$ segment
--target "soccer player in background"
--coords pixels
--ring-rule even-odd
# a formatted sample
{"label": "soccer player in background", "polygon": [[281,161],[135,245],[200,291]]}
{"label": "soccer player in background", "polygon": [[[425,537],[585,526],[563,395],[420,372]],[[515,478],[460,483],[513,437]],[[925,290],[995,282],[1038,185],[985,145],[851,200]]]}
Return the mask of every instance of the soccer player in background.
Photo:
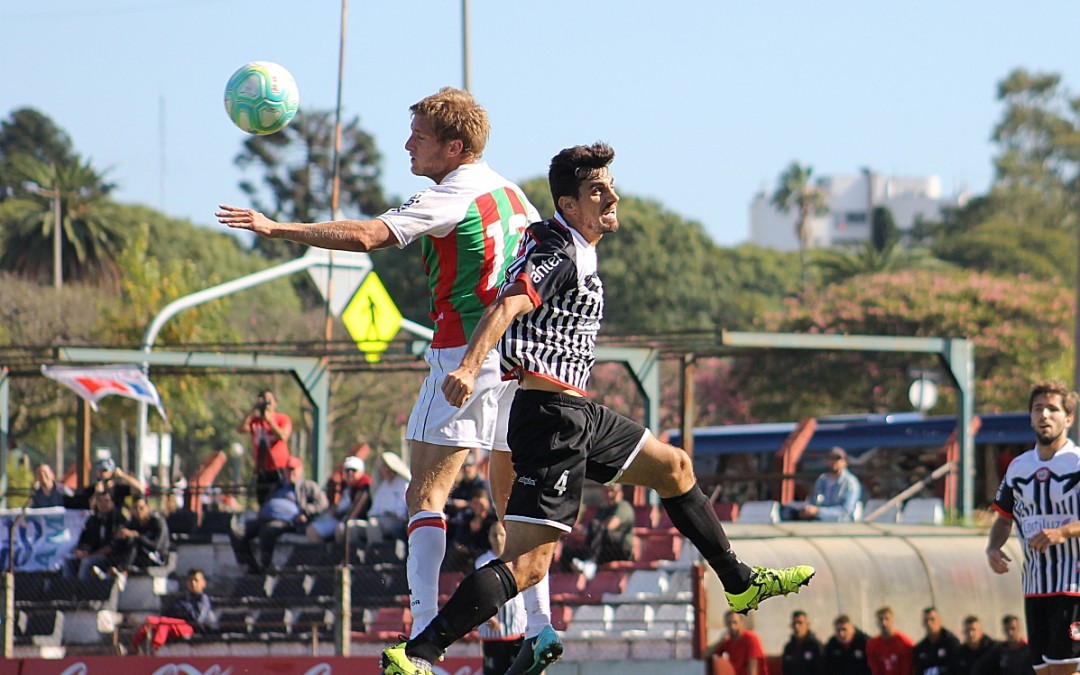
{"label": "soccer player in background", "polygon": [[1080,662],[1080,636],[1074,633],[1080,624],[1080,458],[1080,451],[1067,434],[1075,419],[1078,396],[1062,382],[1054,380],[1035,383],[1029,395],[1030,422],[1036,436],[1035,446],[1015,459],[1009,466],[997,492],[993,506],[997,514],[990,531],[986,552],[988,565],[997,574],[1007,573],[1011,559],[1003,550],[1014,525],[1023,543],[1024,559],[1022,577],[1026,621],[1035,668],[1048,675],[1063,675],[1075,673]]}

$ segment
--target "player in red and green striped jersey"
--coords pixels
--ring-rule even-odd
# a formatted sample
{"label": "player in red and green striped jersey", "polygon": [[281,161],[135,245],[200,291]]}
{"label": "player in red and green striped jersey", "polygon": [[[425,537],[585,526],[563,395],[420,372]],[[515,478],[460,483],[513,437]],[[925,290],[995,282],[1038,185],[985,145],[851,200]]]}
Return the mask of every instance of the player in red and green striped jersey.
{"label": "player in red and green striped jersey", "polygon": [[[408,528],[408,578],[414,631],[422,629],[437,613],[438,576],[446,545],[445,503],[467,454],[491,449],[491,486],[494,503],[502,514],[514,475],[505,438],[506,418],[515,385],[502,381],[497,353],[490,352],[468,406],[452,407],[439,392],[445,375],[457,368],[477,322],[494,299],[524,228],[541,218],[519,187],[495,172],[481,158],[490,131],[487,113],[467,92],[447,87],[411,106],[411,134],[405,146],[410,156],[412,173],[435,182],[400,206],[368,221],[344,220],[310,224],[275,222],[255,210],[222,205],[216,215],[220,223],[270,237],[336,250],[367,251],[420,241],[430,292],[430,313],[436,329],[427,358],[430,368],[408,423],[412,480],[407,495],[410,518]],[[537,639],[558,640],[550,625],[550,607],[546,579],[525,597],[528,616],[525,647],[532,654]],[[540,672],[546,664],[522,659],[526,672]],[[539,650],[547,654],[561,653],[561,647]]]}

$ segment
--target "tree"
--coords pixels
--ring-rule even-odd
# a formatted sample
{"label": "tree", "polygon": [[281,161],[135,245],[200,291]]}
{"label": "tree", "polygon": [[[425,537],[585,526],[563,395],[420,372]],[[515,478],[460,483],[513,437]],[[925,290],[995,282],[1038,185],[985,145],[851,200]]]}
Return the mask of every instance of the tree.
{"label": "tree", "polygon": [[944,270],[952,268],[952,264],[936,258],[924,249],[909,249],[902,247],[898,238],[889,238],[881,249],[874,241],[861,242],[841,248],[820,250],[813,256],[813,263],[825,285],[841,283],[858,276],[919,269]]}
{"label": "tree", "polygon": [[900,239],[900,234],[891,211],[888,207],[879,206],[873,209],[873,215],[871,225],[871,243],[876,250],[881,251]]}
{"label": "tree", "polygon": [[[783,313],[769,319],[765,329],[782,332],[921,337],[963,337],[975,342],[975,382],[980,410],[1024,410],[1032,378],[1053,377],[1067,378],[1073,360],[1072,323],[1075,312],[1071,290],[1059,283],[1040,281],[1024,276],[1008,279],[966,272],[905,271],[862,277],[824,288],[807,302],[788,304]],[[756,420],[789,420],[824,414],[882,412],[907,409],[908,367],[924,364],[917,355],[856,352],[786,352],[776,350],[737,359],[735,387],[749,390]],[[954,409],[955,395],[945,389],[937,406],[942,410]]]}
{"label": "tree", "polygon": [[12,112],[8,120],[0,121],[0,201],[11,195],[10,191],[19,184],[20,179],[11,175],[11,170],[8,164],[12,158],[21,155],[27,155],[46,165],[67,165],[76,161],[70,138],[48,117],[32,108],[21,108]]}
{"label": "tree", "polygon": [[114,185],[107,182],[89,163],[76,156],[71,162],[47,164],[31,155],[21,154],[7,158],[6,167],[13,184],[9,189],[13,196],[0,205],[0,222],[5,223],[0,242],[0,268],[27,278],[45,281],[51,279],[53,270],[55,225],[53,198],[47,192],[59,193],[61,211],[61,244],[62,272],[64,280],[93,282],[115,288],[120,277],[115,258],[124,241],[125,231],[116,218],[116,206],[109,197]]}
{"label": "tree", "polygon": [[770,203],[783,213],[788,213],[793,208],[797,209],[796,232],[799,242],[800,261],[802,272],[804,294],[809,292],[810,283],[809,268],[807,260],[807,252],[810,246],[809,220],[812,217],[825,215],[828,211],[825,201],[825,193],[811,182],[813,170],[810,166],[802,166],[793,161],[785,171],[779,176],[776,188],[771,197]]}
{"label": "tree", "polygon": [[[261,174],[256,181],[244,179],[240,184],[241,189],[252,198],[254,207],[273,218],[299,222],[314,222],[331,218],[331,199],[333,180],[334,119],[332,112],[316,110],[298,113],[286,128],[276,134],[248,137],[234,162],[243,170],[254,170]],[[343,125],[340,160],[340,186],[339,209],[356,217],[381,213],[388,207],[379,182],[381,158],[370,135],[361,129],[357,117]],[[304,249],[302,245],[282,240],[271,240],[259,237],[254,240],[253,248],[272,258],[290,258],[298,256]]]}

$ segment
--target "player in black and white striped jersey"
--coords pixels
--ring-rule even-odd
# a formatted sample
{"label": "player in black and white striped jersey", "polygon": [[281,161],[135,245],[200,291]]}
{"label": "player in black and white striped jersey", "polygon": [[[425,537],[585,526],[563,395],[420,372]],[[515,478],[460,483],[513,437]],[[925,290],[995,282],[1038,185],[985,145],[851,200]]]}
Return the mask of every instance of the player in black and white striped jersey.
{"label": "player in black and white striped jersey", "polygon": [[1011,560],[1002,549],[1015,525],[1024,546],[1023,587],[1028,634],[1036,671],[1049,675],[1073,674],[1080,663],[1080,504],[1080,450],[1067,435],[1077,412],[1078,396],[1061,381],[1044,381],[1033,386],[1029,398],[1030,421],[1036,435],[1036,446],[1012,461],[998,489],[993,506],[998,514],[990,532],[987,550],[988,565],[998,574],[1006,573]]}
{"label": "player in black and white striped jersey", "polygon": [[[757,608],[761,600],[798,591],[814,574],[814,568],[802,564],[781,570],[748,566],[735,555],[720,522],[696,481],[688,455],[682,450],[660,441],[639,423],[585,398],[603,308],[603,288],[598,277],[595,247],[603,237],[619,230],[616,207],[619,200],[609,168],[615,152],[604,143],[566,148],[553,158],[548,179],[557,212],[551,220],[532,224],[524,235],[529,238],[518,260],[510,266],[498,299],[487,309],[471,338],[460,367],[447,375],[441,388],[450,405],[461,406],[473,395],[481,357],[499,343],[504,370],[521,382],[509,414],[507,436],[516,475],[504,517],[508,537],[504,553],[467,576],[439,613],[417,636],[383,651],[382,665],[385,675],[431,675],[432,667],[450,645],[497,612],[507,601],[542,578],[550,566],[557,541],[576,521],[586,477],[601,483],[639,484],[656,490],[675,527],[692,541],[720,578],[732,609],[742,614]],[[561,655],[562,646],[548,628],[532,642],[533,663],[515,660],[506,675],[536,675]]]}

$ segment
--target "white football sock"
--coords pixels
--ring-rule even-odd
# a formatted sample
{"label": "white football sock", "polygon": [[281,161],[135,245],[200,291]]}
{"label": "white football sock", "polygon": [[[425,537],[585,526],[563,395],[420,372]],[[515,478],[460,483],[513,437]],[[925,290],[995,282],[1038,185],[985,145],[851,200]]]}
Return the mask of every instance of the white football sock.
{"label": "white football sock", "polygon": [[549,584],[549,575],[548,573],[536,584],[522,592],[527,614],[527,624],[525,634],[526,639],[537,636],[545,626],[551,625],[551,614]]}
{"label": "white football sock", "polygon": [[407,576],[410,592],[410,608],[412,619],[411,638],[416,637],[436,616],[438,609],[439,574],[445,551],[447,535],[445,518],[443,514],[429,511],[422,511],[410,518],[408,528],[408,543]]}

